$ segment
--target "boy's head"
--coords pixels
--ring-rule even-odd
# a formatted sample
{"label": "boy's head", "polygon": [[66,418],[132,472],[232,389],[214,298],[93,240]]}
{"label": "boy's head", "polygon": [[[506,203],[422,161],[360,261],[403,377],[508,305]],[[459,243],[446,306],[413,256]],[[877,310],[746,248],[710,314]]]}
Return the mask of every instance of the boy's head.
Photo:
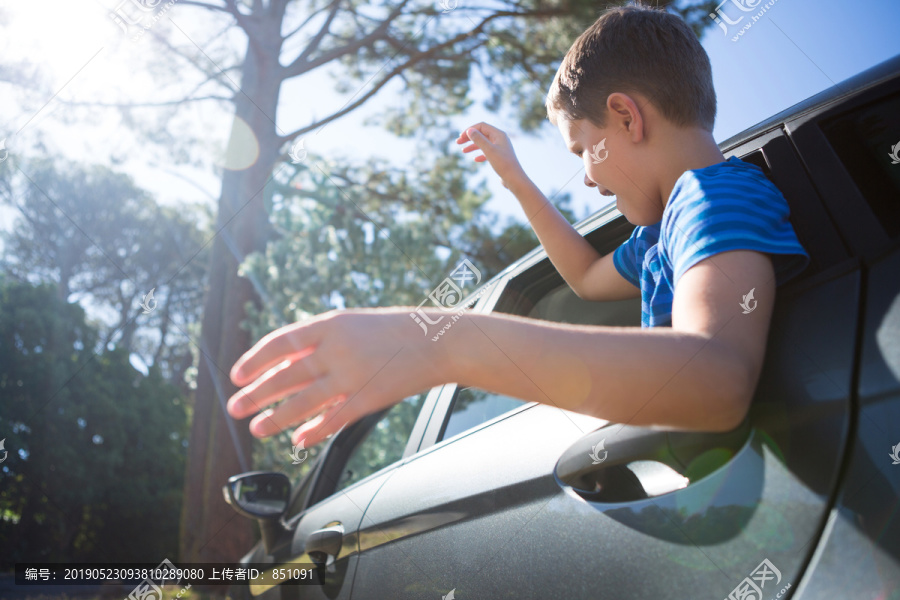
{"label": "boy's head", "polygon": [[629,6],[608,10],[574,42],[559,67],[547,98],[548,117],[559,129],[570,151],[583,158],[585,166],[585,185],[598,188],[603,195],[616,195],[618,207],[631,223],[647,226],[659,220],[676,179],[685,170],[719,162],[721,156],[711,135],[716,111],[716,100],[709,59],[694,32],[679,16],[658,9]]}
{"label": "boy's head", "polygon": [[546,101],[549,119],[555,124],[560,115],[572,121],[585,119],[600,127],[606,125],[607,99],[613,92],[638,93],[652,103],[666,119],[678,126],[697,126],[712,132],[716,111],[716,101],[709,58],[692,29],[678,16],[659,9],[636,6],[629,6],[608,10],[576,40],[565,56],[557,72]]}

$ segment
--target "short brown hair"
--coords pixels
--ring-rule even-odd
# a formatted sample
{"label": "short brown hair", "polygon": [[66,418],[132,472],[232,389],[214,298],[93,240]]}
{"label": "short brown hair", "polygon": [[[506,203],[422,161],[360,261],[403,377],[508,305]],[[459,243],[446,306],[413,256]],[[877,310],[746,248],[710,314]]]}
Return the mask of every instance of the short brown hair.
{"label": "short brown hair", "polygon": [[557,72],[547,98],[546,105],[549,119],[555,123],[557,114],[562,114],[571,120],[587,119],[599,127],[605,126],[606,104],[609,95],[615,92],[643,94],[669,121],[681,126],[700,126],[711,131],[715,122],[716,100],[709,58],[692,29],[678,16],[663,10],[640,6],[627,6],[611,9],[600,16],[571,46]]}

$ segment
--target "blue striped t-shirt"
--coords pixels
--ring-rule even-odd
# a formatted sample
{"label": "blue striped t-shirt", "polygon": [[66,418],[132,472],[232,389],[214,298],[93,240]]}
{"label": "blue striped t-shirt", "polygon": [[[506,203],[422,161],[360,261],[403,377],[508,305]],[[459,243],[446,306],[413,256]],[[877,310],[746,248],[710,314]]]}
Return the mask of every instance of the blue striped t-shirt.
{"label": "blue striped t-shirt", "polygon": [[765,176],[759,167],[733,157],[726,161],[700,169],[687,171],[677,180],[660,222],[650,226],[636,226],[628,240],[615,250],[613,258],[617,270],[623,277],[641,290],[642,304],[642,327],[670,326],[674,288],[681,276],[695,264],[718,253],[735,250],[752,250],[770,254],[776,274],[776,285],[781,285],[803,271],[810,261],[809,256],[799,242],[789,221],[789,208],[782,194]]}

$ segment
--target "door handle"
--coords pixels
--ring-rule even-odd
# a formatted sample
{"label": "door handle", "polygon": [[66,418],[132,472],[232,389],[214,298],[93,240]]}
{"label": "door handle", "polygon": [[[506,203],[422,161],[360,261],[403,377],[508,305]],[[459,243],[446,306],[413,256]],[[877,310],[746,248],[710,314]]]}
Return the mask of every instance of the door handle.
{"label": "door handle", "polygon": [[[694,481],[708,474],[724,464],[742,448],[750,437],[749,418],[734,430],[722,433],[668,432],[639,427],[610,424],[588,434],[577,441],[561,455],[554,470],[555,478],[563,485],[572,487],[575,492],[591,500],[617,502],[649,497],[646,482],[642,482],[640,472],[646,478],[658,476],[661,470],[628,469],[628,465],[639,462],[661,463],[685,480]],[[684,487],[683,483],[667,491]]]}
{"label": "door handle", "polygon": [[317,530],[313,532],[307,537],[304,550],[313,562],[319,565],[330,566],[339,552],[342,546],[344,531],[343,525],[339,523],[334,525]]}

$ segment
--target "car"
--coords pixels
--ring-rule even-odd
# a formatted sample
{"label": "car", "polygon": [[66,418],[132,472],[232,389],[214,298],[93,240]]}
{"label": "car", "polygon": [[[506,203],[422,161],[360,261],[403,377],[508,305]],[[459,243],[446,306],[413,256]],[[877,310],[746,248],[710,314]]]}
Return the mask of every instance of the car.
{"label": "car", "polygon": [[[292,488],[283,472],[235,475],[226,486],[226,497],[244,514],[258,519],[263,537],[242,562],[310,566],[320,585],[250,584],[232,591],[248,598],[434,599],[469,598],[751,599],[900,598],[900,149],[900,57],[893,58],[784,111],[719,145],[724,153],[758,165],[787,198],[796,234],[812,259],[805,271],[778,289],[764,365],[748,418],[733,432],[705,434],[634,427],[452,384],[440,386],[345,428],[329,441],[306,476]],[[479,313],[506,313],[559,322],[640,327],[640,297],[600,303],[579,299],[566,284],[539,247],[478,287],[461,305]],[[577,230],[604,256],[626,240],[634,228],[612,205],[578,223]],[[237,493],[244,485],[262,495],[244,506]],[[421,324],[430,336],[442,325]]]}

